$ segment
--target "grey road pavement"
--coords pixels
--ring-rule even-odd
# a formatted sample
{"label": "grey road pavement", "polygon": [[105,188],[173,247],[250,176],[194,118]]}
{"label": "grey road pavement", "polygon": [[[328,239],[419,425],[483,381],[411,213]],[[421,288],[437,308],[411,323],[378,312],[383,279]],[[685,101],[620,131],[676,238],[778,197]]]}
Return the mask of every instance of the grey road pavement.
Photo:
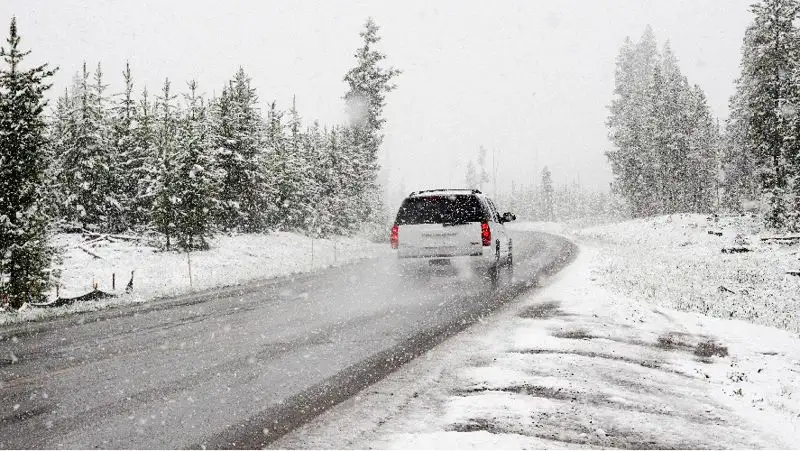
{"label": "grey road pavement", "polygon": [[538,278],[564,266],[576,248],[563,238],[534,232],[515,232],[513,279],[507,270],[497,287],[444,266],[416,274],[396,275],[391,260],[380,258],[302,276],[264,281],[121,308],[46,321],[0,328],[0,448],[254,448],[263,446],[335,404],[347,398],[535,285]]}

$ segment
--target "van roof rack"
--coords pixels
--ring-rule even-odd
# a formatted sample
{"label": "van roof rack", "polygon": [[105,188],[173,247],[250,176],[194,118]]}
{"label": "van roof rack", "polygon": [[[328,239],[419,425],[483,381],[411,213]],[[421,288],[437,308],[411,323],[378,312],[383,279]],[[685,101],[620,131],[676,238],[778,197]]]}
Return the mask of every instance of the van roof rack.
{"label": "van roof rack", "polygon": [[436,192],[443,191],[462,191],[469,192],[473,194],[482,194],[481,190],[475,189],[469,189],[447,188],[443,188],[441,189],[432,189],[410,192],[409,196],[426,193]]}

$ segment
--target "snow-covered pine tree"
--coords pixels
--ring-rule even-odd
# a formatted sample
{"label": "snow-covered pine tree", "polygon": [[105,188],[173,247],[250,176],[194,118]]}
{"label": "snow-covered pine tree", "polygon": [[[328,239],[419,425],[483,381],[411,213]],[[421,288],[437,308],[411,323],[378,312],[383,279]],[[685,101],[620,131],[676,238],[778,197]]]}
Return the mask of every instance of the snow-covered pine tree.
{"label": "snow-covered pine tree", "polygon": [[73,92],[73,105],[72,119],[68,125],[70,142],[61,156],[61,185],[65,194],[65,211],[67,219],[89,229],[105,228],[109,211],[116,207],[113,200],[107,196],[109,175],[109,123],[104,94],[105,86],[102,80],[102,71],[99,64],[94,76],[94,83],[90,83],[90,76],[85,61]]}
{"label": "snow-covered pine tree", "polygon": [[722,183],[723,191],[722,205],[724,209],[741,213],[744,201],[751,201],[759,199],[761,188],[756,176],[755,157],[752,146],[747,145],[748,132],[747,127],[751,119],[747,116],[748,110],[743,100],[743,89],[740,78],[736,83],[735,93],[729,101],[729,116],[725,123],[721,156],[722,160],[723,179]]}
{"label": "snow-covered pine tree", "polygon": [[265,172],[268,176],[266,197],[268,200],[266,204],[267,208],[264,212],[266,229],[282,229],[285,223],[284,210],[284,203],[288,208],[289,202],[284,201],[290,196],[291,188],[287,182],[289,177],[285,174],[290,170],[287,166],[287,138],[283,122],[283,112],[278,110],[275,100],[269,106],[264,134],[264,139],[267,150],[265,158]]}
{"label": "snow-covered pine tree", "polygon": [[135,195],[130,201],[128,209],[127,222],[135,229],[149,228],[152,224],[152,217],[155,203],[159,172],[158,167],[158,145],[156,124],[158,103],[151,100],[146,86],[142,92],[141,98],[136,106],[135,112],[134,126],[132,131],[133,143],[132,155],[128,161],[130,168],[129,178],[133,179],[134,185],[129,187]]}
{"label": "snow-covered pine tree", "polygon": [[717,122],[713,117],[708,106],[705,94],[698,85],[694,85],[689,94],[689,99],[686,136],[688,147],[685,164],[687,179],[682,186],[684,193],[684,211],[697,212],[711,212],[717,209],[719,189],[718,170],[720,162],[719,155],[720,137]]}
{"label": "snow-covered pine tree", "polygon": [[352,176],[351,172],[352,168],[348,163],[349,159],[348,154],[348,136],[349,128],[341,126],[335,126],[329,131],[325,145],[325,163],[327,167],[327,176],[322,190],[327,205],[326,210],[331,214],[330,225],[330,234],[343,235],[352,229],[358,213],[351,209],[354,204],[350,199],[349,181]]}
{"label": "snow-covered pine tree", "polygon": [[108,229],[114,232],[121,232],[130,228],[136,224],[134,213],[134,204],[136,203],[138,179],[132,175],[139,170],[143,162],[142,156],[138,155],[135,135],[136,121],[136,101],[133,96],[134,85],[129,63],[126,62],[125,68],[122,73],[124,84],[123,91],[114,97],[118,98],[112,108],[111,144],[112,154],[110,160],[108,194],[116,203],[117,209],[110,211]]}
{"label": "snow-covered pine tree", "polygon": [[367,207],[367,197],[363,189],[363,183],[353,183],[364,175],[364,166],[362,156],[362,148],[357,144],[356,131],[353,127],[346,126],[340,128],[337,134],[338,152],[336,156],[336,166],[340,181],[339,185],[340,189],[339,193],[341,206],[340,213],[344,228],[341,233],[351,233],[359,229],[368,217],[365,211]]}
{"label": "snow-covered pine tree", "polygon": [[8,301],[11,308],[18,309],[29,299],[39,300],[49,287],[50,262],[55,252],[49,241],[50,220],[43,205],[50,200],[44,198],[43,181],[47,164],[45,134],[46,124],[43,114],[46,103],[44,92],[51,86],[45,81],[55,73],[44,64],[24,70],[23,61],[30,52],[21,49],[15,16],[11,21],[6,46],[0,47],[0,56],[6,64],[0,70],[0,302]]}
{"label": "snow-covered pine tree", "polygon": [[606,153],[614,172],[616,190],[627,200],[632,216],[639,217],[653,214],[656,205],[654,189],[657,185],[655,165],[655,157],[652,153],[655,127],[652,120],[653,116],[653,77],[660,62],[653,30],[648,26],[639,43],[635,44],[627,37],[617,59],[614,96],[610,109],[611,113],[607,123],[610,130],[610,138],[615,148]]}
{"label": "snow-covered pine tree", "polygon": [[[800,29],[795,28],[797,39],[794,43],[794,50],[793,57],[794,67],[791,74],[791,90],[788,94],[785,102],[781,107],[780,111],[784,121],[789,123],[790,130],[785,140],[785,154],[788,191],[787,196],[788,212],[786,228],[794,232],[800,232]],[[798,15],[800,15],[800,2],[793,3],[794,18],[793,25],[797,23]]]}
{"label": "snow-covered pine tree", "polygon": [[174,102],[177,96],[171,92],[171,82],[166,78],[161,94],[157,99],[157,115],[155,119],[155,146],[157,150],[156,167],[156,176],[153,194],[152,226],[165,238],[165,248],[170,249],[173,243],[173,238],[177,237],[176,223],[177,205],[180,201],[177,183],[178,174],[176,168],[178,117],[179,113]]}
{"label": "snow-covered pine tree", "polygon": [[98,124],[97,135],[99,146],[98,165],[97,169],[100,186],[99,198],[101,203],[98,208],[100,215],[100,219],[97,225],[99,229],[106,231],[120,231],[123,227],[122,220],[123,210],[118,198],[118,191],[114,189],[117,184],[118,175],[114,166],[117,162],[114,144],[112,140],[112,119],[109,107],[109,99],[106,94],[108,86],[104,81],[101,64],[98,64],[93,76],[93,81],[91,88],[94,105],[98,115],[97,124]]}
{"label": "snow-covered pine tree", "polygon": [[213,104],[211,110],[211,137],[213,145],[217,150],[218,167],[224,171],[221,195],[221,210],[219,221],[223,228],[229,231],[254,232],[263,231],[266,223],[268,189],[264,145],[264,129],[258,106],[258,99],[255,89],[251,87],[250,79],[241,67]]}
{"label": "snow-covered pine tree", "polygon": [[650,215],[670,212],[670,195],[668,181],[673,162],[672,155],[677,153],[672,141],[674,127],[671,127],[675,111],[670,108],[669,95],[666,80],[661,66],[655,66],[652,70],[651,82],[646,92],[649,101],[646,106],[647,115],[641,118],[641,126],[644,137],[643,142],[647,158],[644,165],[644,170],[639,188],[645,190],[645,194],[649,200],[647,210]]}
{"label": "snow-covered pine tree", "polygon": [[185,104],[183,114],[178,123],[176,143],[174,192],[175,200],[175,230],[178,246],[185,251],[208,249],[208,239],[213,236],[214,224],[219,206],[219,183],[221,179],[220,171],[216,168],[215,156],[209,138],[206,108],[202,97],[197,93],[197,82],[193,80],[188,83],[189,92],[184,94]]}
{"label": "snow-covered pine tree", "polygon": [[487,152],[486,148],[482,145],[479,146],[477,161],[477,167],[478,171],[477,176],[477,187],[479,190],[483,190],[483,184],[489,182],[490,178],[486,166],[486,160]]}
{"label": "snow-covered pine tree", "polygon": [[480,186],[479,177],[474,164],[471,160],[469,160],[466,167],[465,179],[466,187],[470,189],[479,189]]}
{"label": "snow-covered pine tree", "polygon": [[84,85],[84,78],[89,76],[84,64],[83,72],[74,74],[69,102],[65,102],[69,109],[63,116],[64,120],[60,128],[61,134],[61,146],[58,157],[60,170],[58,174],[58,184],[61,188],[63,203],[60,207],[62,218],[73,226],[82,227],[81,218],[86,217],[86,211],[83,205],[89,201],[84,187],[89,184],[83,182],[83,174],[88,156],[85,148],[78,146],[79,137],[83,132],[81,113],[82,96],[81,92]]}
{"label": "snow-covered pine tree", "polygon": [[627,38],[617,60],[615,95],[610,108],[611,112],[608,123],[613,149],[607,153],[615,176],[614,190],[627,200],[631,212],[635,217],[648,215],[695,211],[708,211],[715,207],[717,153],[718,143],[716,126],[699,87],[691,88],[685,76],[681,73],[677,59],[667,42],[661,55],[657,52],[655,38],[649,26],[638,44],[634,44]]}
{"label": "snow-covered pine tree", "polygon": [[555,221],[554,198],[554,189],[552,179],[552,175],[548,167],[546,166],[542,169],[541,182],[541,188],[540,192],[541,194],[540,209],[542,212],[541,218],[545,221]]}
{"label": "snow-covered pine tree", "polygon": [[322,141],[318,150],[318,162],[314,167],[319,175],[318,184],[319,200],[317,217],[321,236],[330,236],[340,232],[338,223],[340,219],[339,210],[340,206],[338,202],[341,200],[339,196],[340,189],[339,184],[339,175],[336,171],[336,157],[335,153],[337,142],[337,128],[333,126],[332,130],[322,129]]}
{"label": "snow-covered pine tree", "polygon": [[67,88],[63,96],[59,97],[47,129],[48,139],[48,153],[47,157],[50,162],[47,166],[45,179],[48,192],[46,196],[50,200],[46,207],[48,214],[56,223],[64,217],[64,211],[63,206],[65,202],[64,192],[61,182],[63,169],[61,163],[62,157],[72,143],[72,99]]}
{"label": "snow-covered pine tree", "polygon": [[691,211],[687,188],[690,183],[690,164],[688,156],[689,150],[688,136],[693,131],[688,119],[690,91],[687,79],[681,72],[676,58],[667,41],[661,55],[661,66],[654,69],[654,105],[652,121],[657,126],[651,131],[654,136],[652,153],[656,167],[657,193],[656,200],[660,205],[658,213],[674,213]]}
{"label": "snow-covered pine tree", "polygon": [[351,181],[357,195],[354,199],[359,222],[369,222],[380,223],[385,219],[381,204],[382,190],[376,185],[379,170],[378,153],[383,137],[381,131],[385,122],[383,115],[386,94],[397,86],[391,81],[399,75],[400,71],[392,67],[382,67],[381,62],[387,57],[375,48],[380,39],[378,35],[379,28],[370,17],[360,35],[364,44],[355,52],[356,65],[346,73],[344,80],[348,85],[348,90],[344,96],[352,130],[351,141],[355,155],[351,162],[355,176]]}
{"label": "snow-covered pine tree", "polygon": [[796,0],[764,0],[751,8],[755,17],[746,31],[742,51],[741,74],[737,95],[743,106],[742,117],[747,120],[744,141],[745,151],[754,156],[757,174],[762,192],[766,197],[765,223],[768,227],[780,229],[797,226],[790,224],[790,210],[794,204],[791,198],[790,176],[793,172],[792,163],[798,153],[798,141],[794,134],[798,119],[797,102],[800,85],[795,77],[798,70],[798,42],[800,38],[796,24],[800,3]]}
{"label": "snow-covered pine tree", "polygon": [[302,207],[304,220],[303,227],[313,237],[326,236],[330,235],[332,214],[329,203],[323,192],[324,188],[328,182],[330,165],[329,156],[326,150],[326,139],[324,130],[320,128],[319,123],[315,121],[307,130],[304,136],[304,142],[303,160],[308,172],[302,188]]}
{"label": "snow-covered pine tree", "polygon": [[306,139],[301,132],[302,122],[294,100],[289,113],[289,119],[286,125],[288,133],[284,142],[284,148],[274,154],[281,159],[277,162],[279,167],[277,187],[279,196],[277,204],[280,219],[279,228],[286,230],[309,230],[310,225],[305,222],[311,218],[312,209],[311,200],[313,193],[313,181]]}

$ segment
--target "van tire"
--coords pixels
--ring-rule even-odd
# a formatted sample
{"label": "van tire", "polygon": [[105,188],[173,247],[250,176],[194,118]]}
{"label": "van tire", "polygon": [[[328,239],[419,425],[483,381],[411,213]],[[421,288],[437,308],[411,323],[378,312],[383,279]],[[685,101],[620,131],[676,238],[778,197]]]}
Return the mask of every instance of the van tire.
{"label": "van tire", "polygon": [[493,287],[497,287],[499,281],[500,269],[502,263],[500,257],[500,243],[498,239],[496,246],[496,252],[494,262],[490,266],[488,271],[490,280]]}
{"label": "van tire", "polygon": [[499,265],[495,264],[492,264],[488,269],[488,277],[492,286],[492,287],[496,287],[498,283],[499,279]]}

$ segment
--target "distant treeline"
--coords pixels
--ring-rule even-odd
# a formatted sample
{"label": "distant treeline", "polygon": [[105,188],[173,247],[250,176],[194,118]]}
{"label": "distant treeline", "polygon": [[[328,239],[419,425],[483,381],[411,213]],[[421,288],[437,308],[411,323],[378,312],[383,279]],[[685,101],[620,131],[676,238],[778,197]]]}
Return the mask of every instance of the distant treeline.
{"label": "distant treeline", "polygon": [[589,219],[597,221],[608,221],[625,217],[624,206],[619,197],[609,192],[587,190],[577,182],[555,185],[552,178],[552,174],[548,167],[544,167],[539,181],[520,186],[514,185],[509,196],[499,196],[498,202],[508,206],[520,218],[533,221],[559,222]]}

